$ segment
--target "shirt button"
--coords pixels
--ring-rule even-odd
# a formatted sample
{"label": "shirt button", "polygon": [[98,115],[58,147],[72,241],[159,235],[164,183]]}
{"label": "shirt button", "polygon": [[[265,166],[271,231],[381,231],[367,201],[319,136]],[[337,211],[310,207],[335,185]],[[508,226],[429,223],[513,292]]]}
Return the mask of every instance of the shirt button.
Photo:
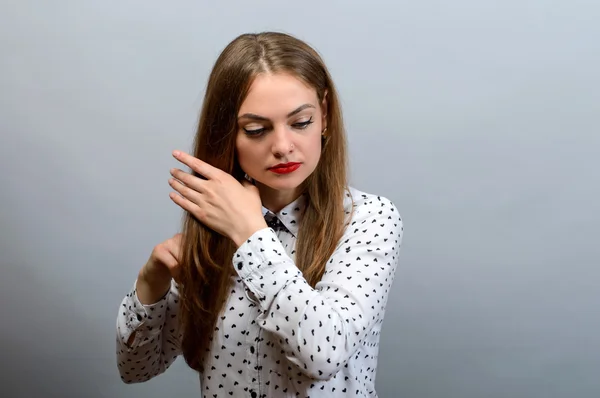
{"label": "shirt button", "polygon": [[252,398],[256,398],[257,397],[257,393],[255,391],[251,391],[251,396]]}
{"label": "shirt button", "polygon": [[255,351],[254,346],[250,346],[250,350],[253,355]]}

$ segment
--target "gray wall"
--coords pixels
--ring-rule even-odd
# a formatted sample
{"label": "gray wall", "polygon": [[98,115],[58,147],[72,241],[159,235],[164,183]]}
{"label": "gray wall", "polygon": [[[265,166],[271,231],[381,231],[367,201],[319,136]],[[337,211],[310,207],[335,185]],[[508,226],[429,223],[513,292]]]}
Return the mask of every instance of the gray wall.
{"label": "gray wall", "polygon": [[173,148],[189,149],[207,75],[218,52],[235,36],[245,31],[284,30],[309,41],[325,56],[342,94],[351,147],[353,184],[360,189],[390,197],[400,209],[407,224],[401,265],[386,317],[377,383],[381,398],[600,397],[600,246],[600,158],[600,4],[596,1],[471,0],[394,2],[301,2],[113,1],[53,1],[11,0],[0,5],[0,213],[1,397],[198,397],[198,380],[180,359],[168,373],[146,384],[130,386],[120,383],[115,364],[115,318],[119,303],[155,244],[176,232],[181,214],[168,198],[168,169],[175,164],[169,153]]}

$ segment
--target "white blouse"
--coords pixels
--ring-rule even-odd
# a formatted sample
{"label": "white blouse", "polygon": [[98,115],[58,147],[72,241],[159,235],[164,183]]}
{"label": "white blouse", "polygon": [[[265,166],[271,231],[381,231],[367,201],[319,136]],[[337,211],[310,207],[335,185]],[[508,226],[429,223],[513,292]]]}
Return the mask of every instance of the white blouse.
{"label": "white blouse", "polygon": [[[258,231],[239,247],[232,259],[237,275],[233,277],[230,295],[217,322],[203,373],[200,377],[202,397],[376,397],[375,384],[380,333],[389,292],[395,275],[403,233],[403,223],[397,209],[390,200],[351,188],[344,201],[346,214],[350,214],[354,200],[355,208],[351,221],[337,247],[327,264],[325,273],[314,289],[306,281],[294,262],[296,237],[305,200],[303,195],[276,214],[262,208],[269,227]],[[143,382],[163,373],[181,353],[180,346],[181,333],[177,318],[179,298],[176,283],[172,282],[171,289],[163,299],[153,305],[141,305],[134,286],[122,301],[117,320],[117,362],[122,380],[127,383]],[[137,333],[129,348],[126,343],[133,332]]]}

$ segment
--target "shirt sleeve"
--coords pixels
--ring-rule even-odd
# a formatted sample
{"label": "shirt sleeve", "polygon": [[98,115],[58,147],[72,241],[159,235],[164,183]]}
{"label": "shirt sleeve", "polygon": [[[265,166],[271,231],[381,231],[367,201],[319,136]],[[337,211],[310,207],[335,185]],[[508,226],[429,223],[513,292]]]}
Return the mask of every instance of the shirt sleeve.
{"label": "shirt sleeve", "polygon": [[[126,383],[136,383],[146,381],[164,372],[175,360],[180,353],[181,335],[177,317],[179,306],[179,292],[173,280],[169,292],[155,304],[149,305],[144,305],[139,301],[135,285],[122,301],[117,318],[117,337],[116,341],[118,369],[122,380]],[[135,334],[133,340],[129,346],[127,343],[134,332]]]}
{"label": "shirt sleeve", "polygon": [[261,327],[277,336],[288,360],[297,365],[305,374],[316,379],[325,380],[330,378],[344,366],[359,347],[375,324],[382,321],[389,292],[395,275],[403,233],[403,222],[393,202],[381,197],[368,197],[361,200],[357,205],[352,219],[335,251],[327,263],[325,273],[313,290],[284,249],[271,227],[258,231],[239,247],[233,257],[233,265],[244,282],[256,297],[260,308],[258,322]]}

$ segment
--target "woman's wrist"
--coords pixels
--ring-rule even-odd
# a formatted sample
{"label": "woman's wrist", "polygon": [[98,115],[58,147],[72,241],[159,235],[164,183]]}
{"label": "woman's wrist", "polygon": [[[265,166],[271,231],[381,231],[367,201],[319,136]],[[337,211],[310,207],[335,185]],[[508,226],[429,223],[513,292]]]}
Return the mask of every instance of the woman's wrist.
{"label": "woman's wrist", "polygon": [[238,248],[250,238],[254,234],[258,231],[268,227],[264,219],[265,218],[260,217],[262,219],[254,221],[243,227],[234,232],[230,237],[236,246]]}
{"label": "woman's wrist", "polygon": [[138,298],[143,305],[150,305],[157,302],[170,290],[171,280],[170,274],[164,275],[158,275],[152,272],[148,272],[144,267],[140,272],[136,284],[136,289]]}

